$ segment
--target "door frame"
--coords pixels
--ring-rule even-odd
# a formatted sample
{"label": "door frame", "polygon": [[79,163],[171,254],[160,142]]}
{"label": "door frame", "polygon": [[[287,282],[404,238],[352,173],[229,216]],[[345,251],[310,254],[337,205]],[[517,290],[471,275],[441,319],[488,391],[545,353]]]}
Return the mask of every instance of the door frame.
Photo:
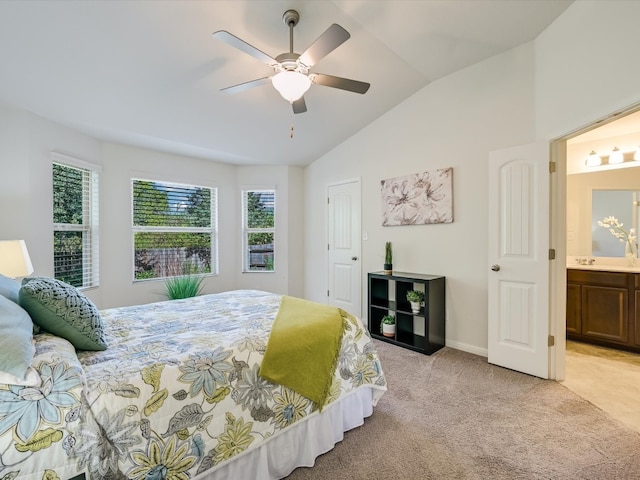
{"label": "door frame", "polygon": [[[360,286],[360,297],[359,301],[360,305],[361,319],[364,315],[362,287],[363,289],[362,266],[362,212],[363,208],[362,193],[362,177],[352,177],[354,178],[340,180],[326,184],[325,189],[325,198],[329,199],[329,192],[330,188],[351,183],[356,183],[358,187],[358,192],[360,204],[360,214],[358,220],[358,227],[359,231],[358,242],[358,279]],[[328,249],[325,252],[326,284],[326,290],[329,291],[330,283],[331,268]],[[329,207],[328,202],[325,202],[325,244],[329,244]],[[329,304],[329,296],[327,293],[326,298],[326,303]]]}
{"label": "door frame", "polygon": [[604,116],[550,141],[550,162],[555,163],[556,172],[550,176],[550,208],[549,213],[550,231],[549,246],[556,249],[556,260],[551,262],[549,278],[549,332],[555,336],[555,345],[549,349],[549,378],[559,381],[565,380],[566,328],[566,213],[567,203],[566,199],[567,181],[567,140],[597,128],[640,110],[640,101]]}

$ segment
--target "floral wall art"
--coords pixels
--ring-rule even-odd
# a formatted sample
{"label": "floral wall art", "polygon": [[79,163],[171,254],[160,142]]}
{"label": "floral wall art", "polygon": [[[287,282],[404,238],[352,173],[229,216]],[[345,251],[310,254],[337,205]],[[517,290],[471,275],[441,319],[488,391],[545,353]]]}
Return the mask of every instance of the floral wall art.
{"label": "floral wall art", "polygon": [[441,169],[383,180],[381,182],[382,220],[382,226],[413,225],[445,223],[451,223],[453,219],[452,176],[454,170],[450,167]]}

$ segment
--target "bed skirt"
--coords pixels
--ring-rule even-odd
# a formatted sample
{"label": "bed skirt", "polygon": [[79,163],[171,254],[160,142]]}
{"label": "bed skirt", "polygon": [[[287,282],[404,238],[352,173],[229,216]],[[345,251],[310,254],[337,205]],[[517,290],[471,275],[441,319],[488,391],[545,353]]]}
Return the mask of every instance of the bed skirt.
{"label": "bed skirt", "polygon": [[312,467],[318,456],[329,451],[343,439],[345,432],[363,424],[365,419],[372,415],[374,406],[377,402],[379,392],[366,385],[324,408],[321,413],[317,411],[274,436],[267,442],[254,449],[249,449],[234,459],[223,464],[218,468],[195,477],[194,480],[225,480],[232,479],[277,480],[285,477],[298,467]]}

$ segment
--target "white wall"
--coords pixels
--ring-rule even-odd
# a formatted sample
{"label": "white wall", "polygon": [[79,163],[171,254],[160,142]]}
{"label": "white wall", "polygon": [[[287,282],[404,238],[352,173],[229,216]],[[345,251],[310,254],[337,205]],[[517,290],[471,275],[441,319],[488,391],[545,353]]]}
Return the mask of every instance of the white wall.
{"label": "white wall", "polygon": [[218,230],[219,274],[205,278],[203,294],[233,289],[236,283],[239,236],[239,197],[236,193],[236,170],[234,166],[149,150],[109,143],[104,143],[102,151],[104,163],[102,178],[101,207],[101,287],[103,291],[104,306],[130,305],[165,300],[163,280],[133,281],[133,243],[131,229],[131,177],[191,184],[218,188]]}
{"label": "white wall", "polygon": [[[308,167],[305,172],[305,297],[317,301],[326,302],[327,279],[325,223],[326,187],[330,182],[362,176],[362,229],[369,237],[362,243],[363,291],[363,314],[366,318],[366,273],[382,269],[385,241],[393,243],[395,271],[446,275],[447,329],[447,345],[483,353],[487,344],[487,173],[488,151],[529,142],[533,139],[533,45],[529,44],[471,67],[431,84],[380,118]],[[449,224],[414,226],[381,227],[380,179],[453,166],[454,223]]]}
{"label": "white wall", "polygon": [[[640,102],[640,64],[636,61],[640,43],[636,26],[640,13],[640,2],[582,0],[574,3],[533,42],[432,83],[307,168],[305,176],[307,186],[305,236],[306,245],[305,292],[308,298],[324,302],[327,282],[324,250],[324,222],[309,220],[324,218],[324,190],[327,183],[363,175],[363,231],[368,232],[369,241],[363,241],[363,268],[364,272],[381,269],[384,240],[394,242],[394,268],[407,271],[442,274],[447,277],[447,345],[482,353],[487,347],[487,158],[491,150],[527,143],[537,139],[551,140],[563,136],[610,114]],[[445,166],[454,166],[454,224],[381,228],[378,180]]]}
{"label": "white wall", "polygon": [[[100,153],[100,143],[96,140],[44,119],[26,112],[0,106],[0,230],[0,239],[25,239],[34,268],[34,275],[53,276],[53,247],[52,182],[51,152],[55,151],[97,164],[101,164]],[[98,304],[101,304],[101,290],[96,289],[86,293]]]}
{"label": "white wall", "polygon": [[[238,272],[237,288],[254,288],[297,296],[302,296],[303,234],[303,226],[300,220],[300,214],[302,201],[302,168],[285,166],[273,167],[259,166],[255,167],[238,167],[237,184],[237,202],[240,202],[240,192],[245,189],[252,188],[275,188],[276,194],[276,244],[274,272],[242,272],[242,255],[238,256],[236,267]],[[242,228],[239,222],[238,229]]]}
{"label": "white wall", "polygon": [[575,2],[550,26],[535,40],[536,54],[536,124],[537,138],[551,139],[565,135],[631,105],[640,102],[640,90],[637,85],[640,74],[640,64],[637,60],[640,47],[640,37],[637,32],[640,15],[640,2],[620,0],[581,0]]}
{"label": "white wall", "polygon": [[[100,309],[163,300],[163,281],[134,282],[132,278],[133,250],[130,197],[132,176],[214,187],[218,188],[219,274],[205,279],[203,292],[210,293],[238,288],[254,288],[295,295],[302,295],[302,169],[298,167],[241,167],[100,141],[27,112],[0,106],[0,239],[25,239],[34,265],[36,275],[53,276],[53,243],[51,151],[55,151],[102,166],[100,189],[100,287],[84,291]],[[278,269],[275,275],[241,275],[240,187],[245,184],[265,183],[277,186],[279,215],[278,224]]]}

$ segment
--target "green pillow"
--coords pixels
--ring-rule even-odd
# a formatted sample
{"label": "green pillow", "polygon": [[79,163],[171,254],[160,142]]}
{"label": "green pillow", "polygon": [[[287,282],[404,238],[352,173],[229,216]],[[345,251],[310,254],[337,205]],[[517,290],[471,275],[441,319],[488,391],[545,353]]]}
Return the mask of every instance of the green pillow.
{"label": "green pillow", "polygon": [[98,309],[89,299],[76,288],[64,282],[51,278],[36,277],[24,280],[19,292],[19,303],[29,314],[35,323],[39,325],[44,330],[66,339],[72,343],[77,350],[104,350],[108,347],[104,337],[104,325]]}
{"label": "green pillow", "polygon": [[[18,305],[0,294],[0,383],[22,385],[33,383],[29,381],[30,367],[35,351],[32,339],[32,323],[27,312]],[[35,378],[38,383],[40,378]]]}

